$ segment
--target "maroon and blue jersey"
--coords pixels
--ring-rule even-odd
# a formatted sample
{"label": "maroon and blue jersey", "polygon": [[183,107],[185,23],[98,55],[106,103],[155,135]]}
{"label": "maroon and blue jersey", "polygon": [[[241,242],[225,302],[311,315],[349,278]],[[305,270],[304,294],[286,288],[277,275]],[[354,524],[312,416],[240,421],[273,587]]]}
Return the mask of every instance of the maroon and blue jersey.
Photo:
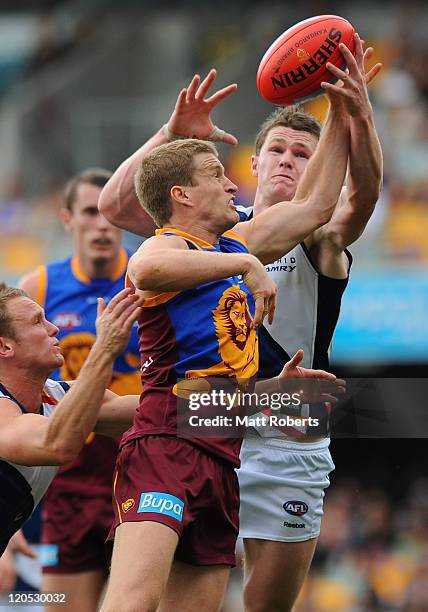
{"label": "maroon and blue jersey", "polygon": [[[143,391],[133,426],[122,439],[122,445],[131,439],[147,435],[177,435],[177,384],[183,379],[198,379],[206,377],[219,377],[232,379],[251,379],[256,376],[258,367],[258,340],[256,331],[251,327],[254,310],[254,301],[240,276],[227,278],[202,284],[190,290],[158,294],[145,299],[139,322],[141,364]],[[213,245],[191,235],[172,228],[157,230],[157,234],[182,236],[190,249],[228,253],[249,253],[243,238],[233,231],[228,231],[221,236],[217,244]],[[203,437],[190,440],[196,445],[238,466],[241,439]]]}

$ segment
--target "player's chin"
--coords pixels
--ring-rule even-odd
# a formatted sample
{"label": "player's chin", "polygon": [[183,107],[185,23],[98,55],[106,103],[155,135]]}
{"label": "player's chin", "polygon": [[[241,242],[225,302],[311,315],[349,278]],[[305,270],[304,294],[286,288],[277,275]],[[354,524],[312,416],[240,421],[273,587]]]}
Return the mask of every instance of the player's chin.
{"label": "player's chin", "polygon": [[56,353],[53,357],[52,361],[53,363],[53,367],[56,369],[63,366],[65,362],[65,360],[62,354]]}
{"label": "player's chin", "polygon": [[273,191],[275,198],[277,202],[284,201],[291,201],[294,197],[297,189],[297,185],[293,184],[288,184],[280,182],[273,185],[272,191]]}
{"label": "player's chin", "polygon": [[102,250],[93,250],[91,253],[91,257],[92,261],[95,266],[100,266],[104,265],[113,259],[116,254],[113,249],[104,249]]}
{"label": "player's chin", "polygon": [[223,233],[233,228],[240,220],[239,215],[237,211],[231,211],[231,214],[227,217],[229,218],[225,219],[222,227],[221,233]]}
{"label": "player's chin", "polygon": [[231,219],[232,227],[237,224],[240,220],[240,217],[238,212],[235,208],[234,210],[231,210]]}

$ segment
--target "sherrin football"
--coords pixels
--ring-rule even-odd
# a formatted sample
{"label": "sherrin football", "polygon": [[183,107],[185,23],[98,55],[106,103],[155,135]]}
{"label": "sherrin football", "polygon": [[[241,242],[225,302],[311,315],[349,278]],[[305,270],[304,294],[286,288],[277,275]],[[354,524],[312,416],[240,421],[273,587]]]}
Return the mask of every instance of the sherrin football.
{"label": "sherrin football", "polygon": [[333,15],[320,15],[300,22],[290,28],[277,38],[268,49],[262,59],[257,74],[257,86],[261,95],[268,101],[276,105],[289,105],[301,102],[317,96],[324,92],[320,85],[322,81],[333,82],[337,80],[325,66],[328,61],[340,68],[345,68],[345,63],[338,44],[343,43],[354,53],[354,28],[346,19]]}

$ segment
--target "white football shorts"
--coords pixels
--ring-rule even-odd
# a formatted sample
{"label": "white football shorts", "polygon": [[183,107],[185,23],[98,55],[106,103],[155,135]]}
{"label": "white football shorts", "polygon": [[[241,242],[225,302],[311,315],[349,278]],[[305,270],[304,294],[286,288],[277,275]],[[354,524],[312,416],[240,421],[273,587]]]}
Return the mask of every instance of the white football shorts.
{"label": "white football shorts", "polygon": [[289,542],[305,541],[319,536],[323,510],[324,491],[329,485],[329,473],[335,468],[329,450],[330,438],[311,443],[303,443],[277,438],[265,438],[246,432],[241,451],[241,468],[237,471],[240,487],[240,537]]}

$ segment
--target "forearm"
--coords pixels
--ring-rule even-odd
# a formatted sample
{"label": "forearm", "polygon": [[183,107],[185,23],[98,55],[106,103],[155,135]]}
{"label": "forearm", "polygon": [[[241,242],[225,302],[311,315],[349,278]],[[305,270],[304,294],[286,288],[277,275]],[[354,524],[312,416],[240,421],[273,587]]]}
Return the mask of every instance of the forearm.
{"label": "forearm", "polygon": [[140,148],[120,165],[102,190],[98,204],[100,212],[113,224],[121,228],[146,237],[153,235],[156,227],[154,221],[141,206],[135,193],[134,182],[135,174],[143,158],[152,150],[158,146],[168,142],[162,128]]}
{"label": "forearm", "polygon": [[319,225],[326,223],[330,218],[339,197],[346,173],[349,149],[349,126],[350,122],[349,117],[340,105],[331,104],[325,124],[322,130],[319,142],[315,152],[311,158],[299,183],[294,200],[306,202],[307,213],[320,221]]}
{"label": "forearm", "polygon": [[105,390],[110,382],[113,365],[113,359],[111,355],[95,343],[78,377],[72,387],[62,399],[49,419],[43,446],[48,452],[51,448],[54,455],[58,455],[61,463],[68,461],[78,454],[88,435],[93,429],[98,418],[99,411],[104,395]]}
{"label": "forearm", "polygon": [[138,407],[140,395],[128,395],[126,396],[117,396],[103,404],[99,413],[99,417],[94,430],[97,433],[105,436],[116,437],[124,433],[132,424],[136,409]]}
{"label": "forearm", "polygon": [[350,120],[350,151],[349,160],[348,191],[350,203],[362,211],[367,210],[370,214],[380,194],[383,172],[383,160],[381,147],[374,123],[373,112],[366,117],[355,117]]}
{"label": "forearm", "polygon": [[129,275],[136,288],[142,290],[161,292],[181,291],[194,288],[201,284],[243,274],[250,270],[253,258],[250,254],[244,253],[229,254],[225,253],[200,251],[167,249],[140,256],[138,253],[131,258],[129,265]]}

